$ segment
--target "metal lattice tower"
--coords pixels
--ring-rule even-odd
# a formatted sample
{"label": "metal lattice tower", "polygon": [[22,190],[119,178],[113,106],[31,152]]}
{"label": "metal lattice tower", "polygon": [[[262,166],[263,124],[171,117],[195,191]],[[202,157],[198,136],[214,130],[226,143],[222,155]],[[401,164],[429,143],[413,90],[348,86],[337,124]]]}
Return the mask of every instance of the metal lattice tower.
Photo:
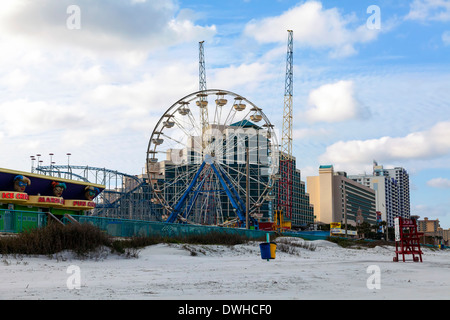
{"label": "metal lattice tower", "polygon": [[207,97],[205,93],[207,89],[206,82],[206,77],[205,62],[203,40],[199,44],[199,91],[201,91],[199,95],[199,100],[197,104],[201,109],[201,121],[203,132],[207,128],[209,123],[208,118]]}
{"label": "metal lattice tower", "polygon": [[206,81],[205,60],[204,55],[204,47],[203,45],[204,41],[200,41],[202,42],[199,42],[199,90],[201,91],[205,91],[207,90]]}
{"label": "metal lattice tower", "polygon": [[283,210],[286,217],[290,219],[292,216],[292,196],[293,192],[292,187],[292,181],[294,168],[293,167],[292,147],[293,125],[292,121],[293,119],[293,31],[288,29],[288,37],[287,52],[286,67],[285,86],[284,103],[283,120],[281,146],[280,153],[280,178],[278,192],[278,207]]}
{"label": "metal lattice tower", "polygon": [[292,127],[293,111],[293,104],[292,100],[293,96],[293,31],[288,29],[288,43],[287,52],[286,69],[285,86],[284,103],[283,122],[282,133],[281,158],[292,160],[292,139],[293,131]]}

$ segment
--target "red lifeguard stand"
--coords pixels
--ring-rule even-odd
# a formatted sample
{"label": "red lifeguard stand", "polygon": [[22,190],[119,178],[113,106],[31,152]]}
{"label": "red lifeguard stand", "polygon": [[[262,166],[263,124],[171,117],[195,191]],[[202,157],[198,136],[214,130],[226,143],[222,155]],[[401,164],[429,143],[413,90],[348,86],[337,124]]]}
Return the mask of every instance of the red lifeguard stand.
{"label": "red lifeguard stand", "polygon": [[[399,261],[399,254],[403,255],[403,262],[405,262],[405,255],[411,254],[414,262],[422,261],[422,252],[420,247],[419,238],[423,233],[417,232],[417,225],[415,219],[407,219],[400,217],[394,219],[395,223],[396,257],[393,258],[394,263]],[[418,257],[415,256],[418,255]]]}

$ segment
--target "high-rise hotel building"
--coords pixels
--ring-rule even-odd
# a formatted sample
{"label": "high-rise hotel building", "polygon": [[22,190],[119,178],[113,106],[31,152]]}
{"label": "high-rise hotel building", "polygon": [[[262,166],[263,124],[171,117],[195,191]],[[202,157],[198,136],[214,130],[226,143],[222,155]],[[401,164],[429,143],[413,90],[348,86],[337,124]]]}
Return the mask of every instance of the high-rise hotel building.
{"label": "high-rise hotel building", "polygon": [[375,191],[369,187],[348,178],[346,172],[335,172],[332,165],[321,165],[319,168],[319,176],[307,176],[307,190],[310,197],[310,201],[314,206],[314,213],[317,223],[329,224],[333,222],[339,222],[355,226],[364,221],[372,224],[376,224],[376,218]]}
{"label": "high-rise hotel building", "polygon": [[400,167],[396,167],[392,169],[385,169],[382,165],[378,165],[378,163],[374,162],[372,175],[350,175],[349,178],[375,190],[376,196],[376,210],[381,212],[382,221],[387,221],[389,227],[394,227],[394,218],[397,217],[410,218],[410,200],[409,179],[409,175],[405,169]]}

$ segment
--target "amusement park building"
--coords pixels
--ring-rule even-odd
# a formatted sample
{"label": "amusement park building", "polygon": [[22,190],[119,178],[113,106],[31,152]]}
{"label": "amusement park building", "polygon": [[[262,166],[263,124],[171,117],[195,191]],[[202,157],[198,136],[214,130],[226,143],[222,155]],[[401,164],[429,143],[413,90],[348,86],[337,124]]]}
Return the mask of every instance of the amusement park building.
{"label": "amusement park building", "polygon": [[0,168],[0,232],[20,232],[27,229],[45,226],[49,219],[55,219],[62,220],[64,217],[70,219],[71,215],[83,215],[87,212],[95,208],[96,204],[93,199],[104,189],[103,185],[96,184],[25,172]]}

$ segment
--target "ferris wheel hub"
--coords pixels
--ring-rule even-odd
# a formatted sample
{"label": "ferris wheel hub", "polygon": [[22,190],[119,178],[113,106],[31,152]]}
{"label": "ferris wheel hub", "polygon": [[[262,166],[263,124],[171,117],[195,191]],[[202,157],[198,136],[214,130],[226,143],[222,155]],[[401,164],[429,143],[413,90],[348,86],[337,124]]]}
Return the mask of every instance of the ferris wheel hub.
{"label": "ferris wheel hub", "polygon": [[213,164],[214,162],[214,157],[212,155],[206,154],[204,158],[204,161],[208,164]]}

